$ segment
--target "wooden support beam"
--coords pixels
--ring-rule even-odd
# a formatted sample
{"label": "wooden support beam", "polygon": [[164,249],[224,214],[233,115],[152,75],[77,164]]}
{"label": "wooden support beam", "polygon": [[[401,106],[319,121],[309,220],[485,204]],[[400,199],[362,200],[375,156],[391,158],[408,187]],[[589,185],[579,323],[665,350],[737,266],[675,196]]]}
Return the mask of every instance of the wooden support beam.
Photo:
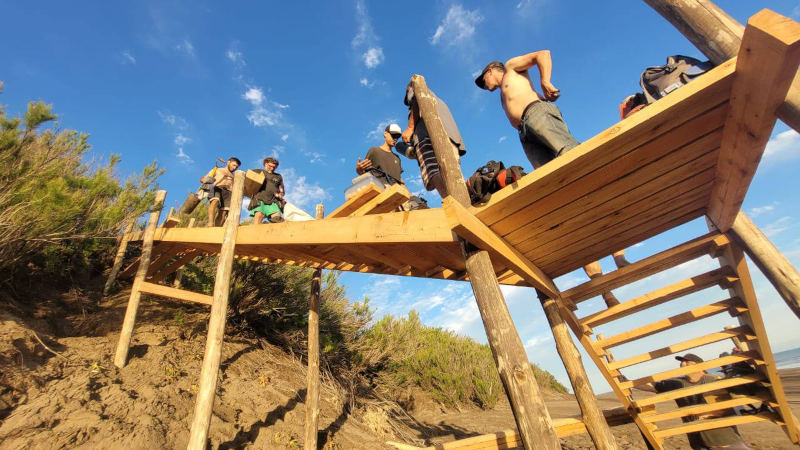
{"label": "wooden support beam", "polygon": [[372,199],[376,197],[381,193],[381,189],[370,183],[368,186],[358,192],[338,208],[328,215],[328,218],[333,218],[350,216],[350,215]]}
{"label": "wooden support beam", "polygon": [[[181,287],[183,272],[183,265],[180,265],[175,272],[175,278],[173,282],[173,287],[177,288]],[[194,228],[196,222],[196,218],[192,217],[189,221],[187,228]],[[195,258],[188,258],[182,262],[187,264],[192,262]],[[187,255],[185,253],[184,257]]]}
{"label": "wooden support beam", "polygon": [[[474,248],[465,241],[461,240],[462,251],[464,255],[466,270],[469,277],[500,377],[509,400],[525,449],[561,449],[551,418],[540,393],[524,348],[512,320],[496,277],[488,252]],[[427,128],[448,194],[466,208],[470,205],[467,190],[456,154],[437,112],[436,98],[431,94],[423,77],[415,74],[411,82],[422,119]]]}
{"label": "wooden support beam", "polygon": [[721,301],[699,307],[692,310],[650,323],[636,328],[598,341],[597,345],[605,349],[631,342],[645,337],[706,318],[720,313],[734,311],[741,313],[748,311],[737,297],[725,300]]}
{"label": "wooden support beam", "polygon": [[122,236],[120,242],[115,258],[114,262],[103,289],[103,295],[107,295],[111,287],[112,287],[121,268],[130,238],[132,230],[135,224],[135,220],[131,220],[126,226]]}
{"label": "wooden support beam", "polygon": [[708,215],[720,231],[727,232],[735,219],[773,129],[776,119],[775,112],[785,98],[800,61],[800,24],[768,10],[763,10],[750,18],[744,32],[737,60],[736,73],[730,96],[730,110],[723,133],[715,185],[708,208]]}
{"label": "wooden support beam", "polygon": [[559,292],[552,280],[517,250],[496,234],[472,214],[450,195],[443,200],[443,207],[451,227],[455,233],[473,245],[489,252],[493,256],[511,268],[532,286],[543,292],[550,298],[559,298]]}
{"label": "wooden support beam", "polygon": [[395,184],[386,188],[379,194],[352,212],[349,216],[359,216],[392,212],[408,200],[411,195],[406,187],[400,184]]}
{"label": "wooden support beam", "polygon": [[[643,0],[673,25],[713,63],[720,64],[729,59],[736,57],[740,47],[744,29],[742,25],[709,0]],[[776,112],[780,119],[796,131],[800,132],[800,71],[794,75],[790,89],[784,101],[778,108]]]}
{"label": "wooden support beam", "polygon": [[582,362],[581,357],[570,336],[566,325],[560,313],[558,305],[554,299],[539,296],[540,301],[544,310],[552,331],[558,352],[565,367],[582,414],[583,422],[596,448],[601,449],[614,449],[618,448],[614,437],[598,404]]}
{"label": "wooden support beam", "polygon": [[749,218],[743,211],[739,211],[727,235],[740,245],[761,271],[772,284],[795,315],[800,319],[800,273],[788,260],[768,239]]}
{"label": "wooden support beam", "polygon": [[[317,450],[319,407],[320,376],[319,371],[320,360],[319,335],[319,318],[321,275],[321,269],[316,269],[313,274],[309,296],[308,336],[307,341],[308,366],[307,371],[307,388],[305,404],[305,432],[304,449],[309,450]],[[321,220],[324,216],[324,207],[321,203],[316,208],[316,219]]]}
{"label": "wooden support beam", "polygon": [[146,294],[162,297],[187,301],[208,305],[213,304],[213,297],[211,296],[194,292],[175,288],[148,282],[142,282],[140,285],[140,292]]}
{"label": "wooden support beam", "polygon": [[[700,337],[690,339],[631,357],[620,360],[613,360],[613,357],[609,362],[609,368],[614,369],[618,369],[653,360],[661,357],[668,356],[694,348],[712,343],[730,339],[744,338],[746,340],[750,340],[755,338],[753,332],[746,326],[726,328],[724,331],[707,334]],[[602,341],[601,335],[598,335],[598,341]],[[606,348],[606,353],[610,354],[609,350]]]}
{"label": "wooden support beam", "polygon": [[576,304],[607,291],[612,290],[654,274],[668,269],[706,254],[722,245],[728,242],[727,238],[717,233],[710,233],[631,264],[563,292],[561,297],[568,298]]}
{"label": "wooden support beam", "polygon": [[233,261],[237,234],[242,205],[243,190],[245,174],[241,171],[237,171],[234,176],[229,214],[224,227],[224,235],[218,261],[213,294],[213,301],[208,328],[208,334],[191,428],[188,446],[188,450],[206,450],[208,431],[210,424],[222,351]]}
{"label": "wooden support beam", "polygon": [[590,315],[580,320],[581,325],[595,327],[630,315],[687,295],[709,288],[726,280],[731,271],[726,268],[720,268],[656,290]]}
{"label": "wooden support beam", "polygon": [[126,363],[132,335],[141,296],[140,285],[144,280],[148,270],[153,247],[153,240],[155,232],[166,195],[166,191],[162,190],[156,192],[153,209],[151,211],[143,238],[142,251],[138,268],[133,284],[126,311],[118,344],[116,349],[114,363],[119,368],[124,367]]}

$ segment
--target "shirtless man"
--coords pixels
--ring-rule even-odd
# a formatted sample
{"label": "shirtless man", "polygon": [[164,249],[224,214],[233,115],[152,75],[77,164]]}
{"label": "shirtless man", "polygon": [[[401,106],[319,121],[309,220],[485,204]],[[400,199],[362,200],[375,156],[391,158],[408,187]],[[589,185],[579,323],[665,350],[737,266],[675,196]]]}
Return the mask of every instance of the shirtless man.
{"label": "shirtless man", "polygon": [[[549,50],[541,50],[512,58],[504,64],[498,61],[488,63],[474,82],[479,88],[494,91],[499,87],[501,91],[501,104],[511,125],[518,130],[520,141],[527,157],[535,169],[576,147],[579,143],[569,131],[558,108],[553,102],[559,98],[561,92],[551,82],[552,61]],[[543,96],[533,88],[528,69],[534,66],[538,67]],[[602,275],[602,267],[598,261],[585,265],[584,270],[591,279]],[[619,268],[628,264],[623,250],[614,253],[614,261]],[[608,307],[620,303],[611,292],[606,292],[601,295]]]}

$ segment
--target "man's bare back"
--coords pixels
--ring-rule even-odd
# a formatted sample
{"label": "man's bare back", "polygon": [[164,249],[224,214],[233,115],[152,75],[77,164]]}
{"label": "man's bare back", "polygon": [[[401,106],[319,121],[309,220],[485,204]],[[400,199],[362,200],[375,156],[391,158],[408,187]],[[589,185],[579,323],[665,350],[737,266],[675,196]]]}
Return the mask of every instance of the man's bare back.
{"label": "man's bare back", "polygon": [[527,69],[521,72],[514,70],[506,70],[501,82],[501,103],[507,117],[514,128],[518,127],[525,108],[533,102],[542,100],[541,96],[534,90]]}

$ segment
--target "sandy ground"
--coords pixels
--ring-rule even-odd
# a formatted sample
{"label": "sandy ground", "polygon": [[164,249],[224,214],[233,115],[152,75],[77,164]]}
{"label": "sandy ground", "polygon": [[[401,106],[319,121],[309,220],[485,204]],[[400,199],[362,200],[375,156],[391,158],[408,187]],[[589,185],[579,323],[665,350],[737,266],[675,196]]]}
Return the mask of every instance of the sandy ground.
{"label": "sandy ground", "polygon": [[[42,310],[23,320],[0,310],[0,449],[73,449],[182,449],[186,447],[205,340],[206,309],[144,299],[139,311],[128,365],[120,370],[111,363],[128,294],[121,293],[93,313],[76,315],[59,310]],[[303,447],[304,402],[306,369],[300,360],[256,339],[236,338],[225,341],[221,374],[209,434],[211,449],[249,448],[282,449]],[[491,410],[444,411],[421,392],[409,393],[411,409],[406,416],[376,403],[353,408],[343,404],[343,395],[333,384],[323,382],[319,426],[320,449],[386,449],[388,440],[423,446],[514,428],[514,419],[506,402]],[[780,428],[768,422],[740,426],[741,434],[754,449],[794,448]],[[572,396],[547,393],[545,399],[552,418],[576,416],[580,412]],[[646,448],[635,425],[629,424],[612,429],[622,449]],[[800,370],[783,371],[787,395],[796,414],[800,415]],[[565,449],[593,449],[587,434],[561,440]],[[689,448],[684,436],[668,438],[667,448]],[[602,395],[601,406],[605,409],[620,406],[612,396]]]}

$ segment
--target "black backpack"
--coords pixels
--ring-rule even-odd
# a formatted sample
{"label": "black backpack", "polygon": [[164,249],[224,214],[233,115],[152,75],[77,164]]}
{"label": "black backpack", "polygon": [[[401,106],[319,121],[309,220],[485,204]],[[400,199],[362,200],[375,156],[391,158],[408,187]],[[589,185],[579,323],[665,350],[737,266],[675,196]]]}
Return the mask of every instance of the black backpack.
{"label": "black backpack", "polygon": [[691,57],[680,55],[668,56],[666,65],[649,67],[642,72],[640,79],[640,83],[645,99],[646,104],[650,104],[663,97],[714,67],[710,61],[703,62]]}
{"label": "black backpack", "polygon": [[512,166],[506,169],[503,163],[490,160],[487,164],[478,168],[466,182],[471,204],[476,205],[488,202],[491,198],[491,194],[516,181],[526,174],[521,166]]}

